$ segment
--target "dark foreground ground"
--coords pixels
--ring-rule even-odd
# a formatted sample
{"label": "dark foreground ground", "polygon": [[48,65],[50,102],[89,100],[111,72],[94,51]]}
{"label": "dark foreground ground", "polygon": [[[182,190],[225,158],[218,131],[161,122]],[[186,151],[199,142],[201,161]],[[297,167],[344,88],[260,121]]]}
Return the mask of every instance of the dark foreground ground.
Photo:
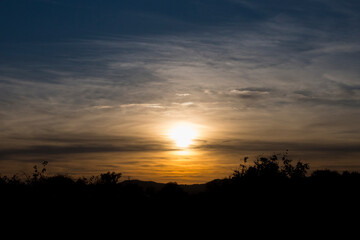
{"label": "dark foreground ground", "polygon": [[138,226],[150,225],[160,228],[166,226],[176,227],[179,232],[183,228],[198,226],[206,222],[208,228],[214,230],[222,226],[235,226],[234,232],[250,226],[254,227],[275,226],[282,228],[293,225],[298,226],[300,231],[309,230],[311,224],[316,227],[327,226],[327,230],[338,227],[345,224],[349,227],[359,224],[360,184],[360,174],[356,172],[346,172],[340,173],[327,170],[319,170],[306,175],[308,166],[300,163],[296,165],[281,165],[278,159],[265,158],[257,160],[253,166],[248,167],[242,166],[227,178],[214,180],[205,184],[195,185],[179,185],[175,183],[162,184],[153,182],[133,181],[120,181],[121,174],[108,172],[90,179],[74,179],[64,176],[45,176],[46,170],[42,171],[36,169],[35,173],[26,180],[20,180],[15,176],[10,178],[2,176],[0,180],[1,219],[6,222],[23,223],[37,223],[40,228],[44,224],[61,221],[73,226],[79,225],[99,226],[105,223],[111,225],[123,226],[127,225]]}

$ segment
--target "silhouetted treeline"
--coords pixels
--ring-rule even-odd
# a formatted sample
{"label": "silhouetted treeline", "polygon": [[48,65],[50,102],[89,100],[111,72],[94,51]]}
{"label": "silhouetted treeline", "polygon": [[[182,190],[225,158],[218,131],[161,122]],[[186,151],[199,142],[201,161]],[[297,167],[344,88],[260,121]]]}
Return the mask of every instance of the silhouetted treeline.
{"label": "silhouetted treeline", "polygon": [[0,176],[0,190],[2,206],[6,206],[27,209],[53,209],[58,210],[68,208],[96,211],[135,211],[163,209],[180,212],[186,210],[209,212],[235,211],[254,214],[266,212],[270,214],[304,214],[310,211],[326,212],[343,211],[355,211],[359,206],[360,173],[346,171],[341,173],[329,170],[317,170],[310,173],[308,164],[300,162],[294,163],[289,159],[287,152],[283,154],[275,154],[268,157],[260,156],[252,163],[248,163],[248,157],[244,158],[244,162],[228,177],[211,181],[205,184],[187,185],[182,185],[172,182],[166,184],[133,180],[121,180],[122,174],[113,172],[104,173],[94,177],[74,179],[63,175],[47,176],[46,172],[47,162],[43,162],[41,168],[35,165],[33,173],[22,179],[15,175],[11,177]]}

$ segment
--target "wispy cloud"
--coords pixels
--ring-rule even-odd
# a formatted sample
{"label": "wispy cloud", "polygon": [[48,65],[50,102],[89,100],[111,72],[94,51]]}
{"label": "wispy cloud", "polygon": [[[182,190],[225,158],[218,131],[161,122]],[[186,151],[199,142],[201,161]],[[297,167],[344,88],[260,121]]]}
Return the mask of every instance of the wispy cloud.
{"label": "wispy cloud", "polygon": [[240,89],[236,89],[230,90],[230,94],[237,96],[241,98],[245,98],[250,99],[262,97],[270,94],[270,93],[269,89],[257,88],[242,88]]}
{"label": "wispy cloud", "polygon": [[176,96],[183,97],[189,96],[192,94],[186,93],[176,93]]}
{"label": "wispy cloud", "polygon": [[152,103],[143,103],[139,104],[123,104],[119,106],[125,108],[139,107],[148,108],[161,109],[166,108],[160,104]]}

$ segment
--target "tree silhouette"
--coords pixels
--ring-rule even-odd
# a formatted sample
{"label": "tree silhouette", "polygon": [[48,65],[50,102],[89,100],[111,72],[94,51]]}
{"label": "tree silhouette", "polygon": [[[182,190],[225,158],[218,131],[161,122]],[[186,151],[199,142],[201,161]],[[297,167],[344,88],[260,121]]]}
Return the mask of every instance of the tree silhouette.
{"label": "tree silhouette", "polygon": [[37,165],[34,165],[33,170],[34,168],[34,171],[32,175],[33,176],[32,180],[34,183],[40,180],[42,180],[46,177],[45,176],[47,170],[46,167],[48,163],[48,161],[44,161],[41,163],[43,167],[41,168],[43,169],[39,170]]}
{"label": "tree silhouette", "polygon": [[184,199],[187,195],[183,188],[182,188],[175,182],[170,182],[166,184],[165,184],[163,188],[160,191],[158,195],[160,198],[168,200],[180,200]]}
{"label": "tree silhouette", "polygon": [[246,166],[246,163],[249,157],[245,157],[243,161],[245,163],[240,165],[239,169],[234,171],[231,177],[234,180],[244,178],[264,178],[268,179],[289,178],[294,179],[301,178],[305,177],[309,168],[309,164],[298,161],[295,166],[292,165],[292,161],[288,156],[288,150],[284,154],[274,154],[268,157],[260,156],[254,161],[254,165]]}
{"label": "tree silhouette", "polygon": [[121,173],[110,172],[106,172],[108,173],[100,174],[100,177],[97,182],[99,184],[117,184],[119,181],[122,175]]}

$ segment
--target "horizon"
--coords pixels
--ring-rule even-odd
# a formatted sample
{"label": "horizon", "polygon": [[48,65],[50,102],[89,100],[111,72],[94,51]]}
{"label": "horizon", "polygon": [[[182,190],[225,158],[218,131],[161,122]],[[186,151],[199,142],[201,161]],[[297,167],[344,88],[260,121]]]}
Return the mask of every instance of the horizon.
{"label": "horizon", "polygon": [[360,3],[355,0],[305,0],[301,1],[269,0],[128,0],[119,1],[80,0],[2,0],[0,6],[0,109],[0,175],[7,175],[30,171],[34,165],[48,160],[50,173],[79,177],[95,175],[105,172],[121,172],[125,178],[164,183],[195,184],[229,176],[246,155],[251,163],[258,156],[288,151],[291,159],[311,164],[310,170],[327,169],[338,171],[360,171]]}

